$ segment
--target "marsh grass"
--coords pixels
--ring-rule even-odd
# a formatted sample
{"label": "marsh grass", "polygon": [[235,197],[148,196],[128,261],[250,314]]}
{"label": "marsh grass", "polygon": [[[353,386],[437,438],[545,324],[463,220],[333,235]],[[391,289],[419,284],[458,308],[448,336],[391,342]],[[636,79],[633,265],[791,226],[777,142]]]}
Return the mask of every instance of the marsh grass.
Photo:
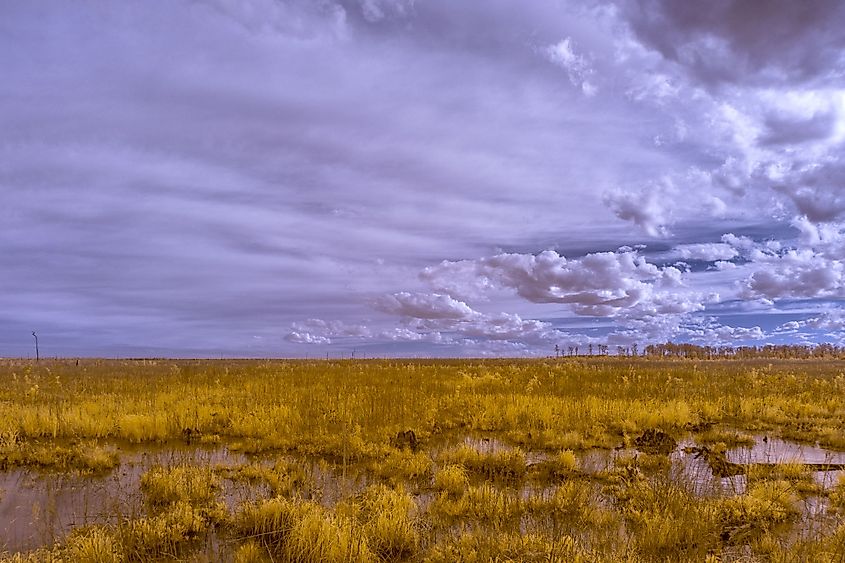
{"label": "marsh grass", "polygon": [[264,483],[272,496],[289,496],[305,492],[312,485],[304,468],[300,465],[278,457],[271,465],[266,464],[258,461],[241,465],[219,465],[212,470],[214,474],[233,482],[244,482],[248,484]]}
{"label": "marsh grass", "polygon": [[7,432],[5,437],[0,437],[0,471],[16,467],[33,467],[65,472],[74,471],[84,473],[100,474],[112,469],[119,464],[119,457],[115,448],[101,445],[94,441],[86,441],[70,445],[63,445],[41,440],[26,441],[19,439],[16,432]]}
{"label": "marsh grass", "polygon": [[482,452],[466,444],[462,444],[456,448],[442,452],[439,461],[443,463],[462,466],[465,470],[487,479],[512,480],[520,479],[526,474],[527,464],[524,452],[518,448],[510,449],[503,449],[496,451]]}
{"label": "marsh grass", "polygon": [[309,501],[296,502],[280,497],[272,499],[246,504],[234,515],[234,528],[239,537],[251,544],[258,544],[269,554],[272,561],[277,557],[284,561],[327,562],[376,561],[364,535],[350,517],[334,515],[316,503]]}
{"label": "marsh grass", "polygon": [[[88,361],[0,362],[0,469],[95,476],[125,469],[129,451],[214,446],[228,461],[199,460],[149,466],[137,486],[144,499],[140,514],[106,515],[102,524],[77,528],[54,544],[26,554],[8,554],[3,561],[147,561],[198,558],[244,561],[832,561],[845,559],[845,529],[838,524],[845,507],[845,484],[822,490],[803,465],[747,466],[742,486],[730,491],[718,477],[710,477],[710,490],[680,468],[681,452],[653,455],[629,451],[638,436],[657,432],[717,449],[751,445],[754,435],[790,437],[845,449],[845,380],[834,361],[696,361],[606,358],[564,360],[424,361]],[[235,485],[258,491],[239,505],[225,491]],[[810,534],[802,529],[810,501],[822,508]],[[606,459],[598,468],[590,458]]]}

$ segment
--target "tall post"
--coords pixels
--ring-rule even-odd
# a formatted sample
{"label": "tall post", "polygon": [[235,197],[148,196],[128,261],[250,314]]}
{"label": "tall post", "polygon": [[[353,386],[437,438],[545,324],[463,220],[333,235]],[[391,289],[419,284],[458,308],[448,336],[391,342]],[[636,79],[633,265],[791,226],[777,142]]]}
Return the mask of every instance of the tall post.
{"label": "tall post", "polygon": [[38,344],[38,339],[37,335],[35,331],[32,331],[32,334],[35,340],[36,360],[37,361],[41,360],[40,359],[39,349]]}

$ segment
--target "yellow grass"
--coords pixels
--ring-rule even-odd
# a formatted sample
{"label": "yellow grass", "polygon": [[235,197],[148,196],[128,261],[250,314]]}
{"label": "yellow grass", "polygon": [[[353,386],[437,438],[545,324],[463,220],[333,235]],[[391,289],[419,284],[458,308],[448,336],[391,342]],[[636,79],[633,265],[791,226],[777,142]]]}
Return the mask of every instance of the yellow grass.
{"label": "yellow grass", "polygon": [[[101,523],[80,528],[35,552],[0,555],[2,561],[139,561],[177,559],[252,561],[788,561],[804,551],[820,561],[845,558],[845,529],[835,525],[845,506],[845,484],[821,488],[801,464],[747,468],[747,489],[697,491],[702,477],[681,473],[680,449],[671,457],[633,452],[634,439],[649,429],[718,449],[752,445],[761,435],[814,442],[836,449],[845,449],[845,378],[836,362],[817,360],[663,360],[636,358],[568,358],[564,360],[366,361],[80,361],[0,361],[0,472],[21,471],[96,480],[120,470],[128,451],[205,448],[228,460],[235,452],[248,457],[237,462],[155,464],[145,468],[135,491],[144,500],[141,514],[104,514]],[[814,497],[831,517],[808,529],[800,527],[802,505]],[[254,491],[249,500],[232,499],[233,486]],[[605,465],[586,462],[597,450]]]}

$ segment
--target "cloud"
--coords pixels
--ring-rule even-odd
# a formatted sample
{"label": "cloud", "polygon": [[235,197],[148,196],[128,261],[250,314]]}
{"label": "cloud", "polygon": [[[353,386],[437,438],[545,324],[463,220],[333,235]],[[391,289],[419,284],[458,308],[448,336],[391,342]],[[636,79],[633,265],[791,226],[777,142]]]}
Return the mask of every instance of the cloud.
{"label": "cloud", "polygon": [[757,270],[742,283],[742,296],[746,298],[760,298],[768,300],[789,299],[799,298],[804,299],[834,298],[843,296],[843,275],[845,275],[845,266],[841,261],[826,259],[810,250],[789,250],[774,258],[766,261],[766,268]]}
{"label": "cloud", "polygon": [[[552,341],[556,332],[549,323],[523,319],[520,315],[507,313],[485,314],[474,310],[465,303],[441,294],[409,294],[405,293],[386,296],[376,301],[376,309],[399,316],[408,327],[413,329],[419,334],[437,334],[441,341],[448,333],[448,338],[453,340],[455,336],[485,340],[508,340],[533,343]],[[405,335],[409,339],[416,339],[404,329],[392,334]]]}
{"label": "cloud", "polygon": [[762,247],[748,236],[738,236],[732,233],[727,233],[721,236],[722,242],[730,247],[742,252],[743,256],[748,256],[753,252],[757,251]]}
{"label": "cloud", "polygon": [[384,312],[404,317],[427,319],[469,320],[479,315],[473,310],[465,303],[454,299],[448,295],[442,294],[429,294],[400,292],[395,294],[384,296],[378,299],[375,304],[376,308]]}
{"label": "cloud", "polygon": [[426,278],[437,286],[440,279],[446,278],[454,286],[459,278],[474,290],[480,287],[499,287],[513,290],[522,298],[533,303],[555,303],[571,305],[575,313],[588,316],[647,315],[683,313],[702,309],[701,296],[685,289],[680,271],[673,267],[658,268],[633,252],[606,252],[589,254],[579,259],[568,260],[554,251],[545,251],[537,255],[523,254],[503,254],[476,260],[440,264],[435,272],[430,270]]}
{"label": "cloud", "polygon": [[521,345],[530,344],[547,344],[556,340],[562,333],[554,329],[551,324],[536,320],[523,319],[520,315],[507,313],[485,314],[474,310],[464,303],[442,294],[417,294],[399,293],[376,300],[374,304],[378,310],[400,317],[400,321],[404,325],[375,333],[363,325],[347,325],[343,322],[312,319],[303,323],[293,323],[291,332],[285,337],[287,341],[303,344],[329,344],[336,337],[350,337],[359,342],[377,341],[406,342],[417,342],[444,345],[473,345],[490,341],[506,341]]}
{"label": "cloud", "polygon": [[[668,1],[593,3],[412,0],[174,0],[164,11],[157,2],[127,0],[118,7],[100,2],[43,9],[32,2],[9,2],[0,9],[0,121],[5,125],[0,160],[0,354],[29,354],[31,329],[63,354],[256,355],[296,354],[309,342],[341,347],[363,342],[388,354],[413,350],[461,354],[465,342],[491,353],[531,353],[558,339],[683,337],[683,322],[721,307],[743,307],[741,299],[804,300],[840,295],[836,279],[823,278],[845,258],[842,150],[845,132],[840,6],[818,1],[759,4],[720,0],[707,9]],[[676,248],[678,259],[712,261],[711,269],[659,267]],[[634,252],[601,252],[645,241],[652,245]],[[568,322],[587,333],[562,332]]]}
{"label": "cloud", "polygon": [[820,315],[811,317],[801,324],[810,328],[835,331],[839,331],[845,328],[845,312],[838,310],[828,310],[830,311],[825,311]]}
{"label": "cloud", "polygon": [[[828,222],[840,219],[845,211],[845,197],[836,192],[841,184],[835,181],[829,182],[829,173],[816,174],[810,171],[789,174],[794,178],[781,180],[778,184],[777,189],[792,201],[798,214],[805,217],[812,222]],[[842,170],[835,170],[836,176],[842,175]],[[845,173],[841,177],[845,181]]]}
{"label": "cloud", "polygon": [[285,340],[297,344],[320,344],[322,345],[331,343],[331,338],[320,336],[309,332],[291,331],[285,336]]}
{"label": "cloud", "polygon": [[686,260],[697,260],[710,262],[721,261],[727,261],[737,257],[739,253],[734,247],[726,243],[701,243],[681,245],[675,248],[677,255]]}
{"label": "cloud", "polygon": [[775,332],[782,333],[795,333],[801,330],[805,329],[840,332],[845,327],[845,313],[840,310],[835,309],[823,311],[821,314],[811,316],[804,319],[791,321],[782,324],[777,327]]}
{"label": "cloud", "polygon": [[542,52],[550,62],[566,70],[572,84],[580,88],[586,96],[592,96],[596,94],[597,88],[589,79],[595,72],[586,57],[576,52],[571,38],[568,37],[552,45],[547,46]]}
{"label": "cloud", "polygon": [[808,118],[801,116],[776,114],[767,116],[765,120],[765,132],[761,135],[759,142],[764,145],[798,144],[813,141],[826,140],[833,135],[837,121],[837,115],[832,112],[817,113]]}
{"label": "cloud", "polygon": [[653,237],[668,235],[667,225],[670,221],[670,214],[667,201],[670,197],[666,191],[652,186],[636,191],[625,191],[618,189],[606,192],[603,198],[604,202],[620,220],[632,222],[643,229],[647,234]]}
{"label": "cloud", "polygon": [[758,326],[747,327],[726,325],[721,323],[714,317],[705,317],[689,321],[681,330],[681,333],[691,341],[706,345],[716,345],[733,344],[737,342],[761,340],[766,338],[766,333]]}
{"label": "cloud", "polygon": [[471,338],[481,338],[487,340],[501,340],[535,344],[553,342],[560,337],[560,333],[554,330],[550,324],[543,321],[523,319],[518,314],[501,313],[493,315],[486,315],[459,327],[459,333]]}
{"label": "cloud", "polygon": [[729,215],[727,205],[723,199],[723,194],[713,190],[710,175],[704,171],[695,167],[691,167],[675,174],[665,175],[643,186],[638,187],[616,188],[603,193],[603,201],[619,219],[632,222],[652,237],[668,238],[672,233],[672,226],[683,221],[695,220],[722,219]]}
{"label": "cloud", "polygon": [[393,342],[418,342],[438,344],[452,344],[453,340],[444,336],[441,332],[433,331],[422,332],[404,327],[396,327],[389,330],[383,331],[378,335],[379,339],[387,340]]}
{"label": "cloud", "polygon": [[371,23],[376,23],[380,22],[386,18],[405,18],[410,16],[413,12],[415,3],[414,0],[359,0],[361,13],[365,20]]}
{"label": "cloud", "polygon": [[810,0],[799,2],[787,0],[719,0],[708,5],[707,10],[693,3],[664,0],[631,1],[621,2],[622,9],[637,37],[666,58],[685,68],[700,81],[710,84],[731,83],[747,83],[770,84],[784,81],[805,82],[812,80],[834,81],[842,65],[841,50],[845,42],[845,35],[840,24],[845,14],[845,8],[836,0]]}
{"label": "cloud", "polygon": [[372,333],[368,327],[362,324],[348,324],[339,320],[328,321],[321,319],[312,319],[301,322],[296,322],[291,325],[292,330],[285,336],[285,340],[299,344],[329,344],[338,338],[353,338],[358,339],[371,337]]}

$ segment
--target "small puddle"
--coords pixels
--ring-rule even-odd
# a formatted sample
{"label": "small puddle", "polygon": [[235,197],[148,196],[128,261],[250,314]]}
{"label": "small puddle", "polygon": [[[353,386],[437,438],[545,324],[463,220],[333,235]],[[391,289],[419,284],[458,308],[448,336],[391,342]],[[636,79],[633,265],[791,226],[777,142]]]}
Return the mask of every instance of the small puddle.
{"label": "small puddle", "polygon": [[[830,451],[816,445],[803,444],[756,434],[754,446],[740,446],[726,450],[723,459],[731,464],[739,464],[746,471],[755,464],[776,466],[790,464],[804,465],[815,482],[824,488],[834,487],[845,471],[814,469],[821,466],[845,464],[845,453]],[[700,445],[687,438],[679,444],[679,449],[672,453],[672,458],[680,464],[683,474],[691,480],[704,495],[709,491],[724,494],[741,494],[745,492],[747,485],[746,475],[741,474],[723,477],[714,476],[704,457],[694,453],[685,453],[683,448],[696,448]]]}
{"label": "small puddle", "polygon": [[[137,518],[146,515],[143,496],[140,490],[140,476],[153,466],[194,465],[212,467],[219,464],[243,464],[247,459],[241,454],[231,453],[225,448],[207,449],[187,446],[175,448],[143,449],[139,447],[121,448],[121,465],[104,475],[86,475],[22,469],[0,472],[0,548],[13,552],[30,550],[59,541],[73,528],[86,525],[114,523],[124,518]],[[236,490],[224,488],[224,501],[236,503],[241,496]]]}
{"label": "small puddle", "polygon": [[822,448],[816,445],[801,444],[780,439],[760,435],[755,437],[755,446],[733,448],[727,452],[727,456],[730,461],[737,463],[791,463],[814,464],[845,464],[845,452],[836,452]]}
{"label": "small puddle", "polygon": [[[766,436],[758,435],[754,446],[734,448],[725,452],[728,460],[735,463],[748,464],[791,464],[826,465],[845,464],[845,452],[835,452],[815,445],[803,444]],[[845,471],[841,470],[832,470],[828,471],[820,470],[813,471],[811,466],[807,468],[817,483],[826,489],[835,486]]]}
{"label": "small puddle", "polygon": [[463,444],[469,446],[483,454],[492,454],[511,451],[515,448],[496,437],[480,436],[466,436],[463,440]]}

